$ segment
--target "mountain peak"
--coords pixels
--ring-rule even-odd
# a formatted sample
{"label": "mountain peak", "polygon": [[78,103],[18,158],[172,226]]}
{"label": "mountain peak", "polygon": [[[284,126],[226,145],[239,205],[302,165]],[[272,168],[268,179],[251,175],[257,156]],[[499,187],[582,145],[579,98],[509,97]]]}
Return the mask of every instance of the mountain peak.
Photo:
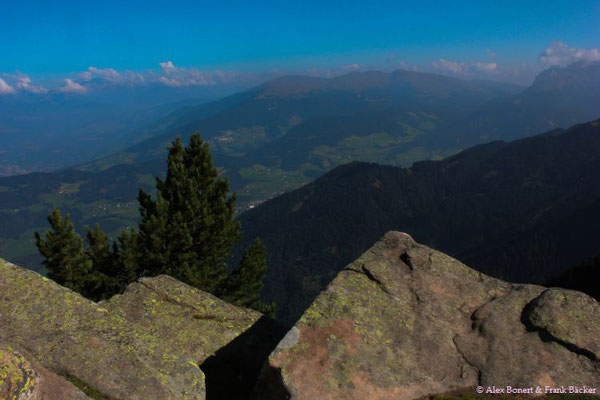
{"label": "mountain peak", "polygon": [[[595,90],[600,84],[600,62],[584,61],[579,61],[564,67],[557,66],[553,66],[541,72],[535,79],[530,90],[541,90],[546,91],[564,89],[587,89]],[[600,104],[597,105],[600,112]]]}

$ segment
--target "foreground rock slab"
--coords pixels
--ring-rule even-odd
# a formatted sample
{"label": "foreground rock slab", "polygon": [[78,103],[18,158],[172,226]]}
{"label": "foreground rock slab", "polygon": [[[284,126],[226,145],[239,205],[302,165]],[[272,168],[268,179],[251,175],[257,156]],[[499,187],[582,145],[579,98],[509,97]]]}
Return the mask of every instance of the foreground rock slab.
{"label": "foreground rock slab", "polygon": [[48,399],[75,400],[88,400],[91,399],[78,389],[70,382],[44,368],[14,350],[9,346],[0,345],[0,399],[15,400]]}
{"label": "foreground rock slab", "polygon": [[124,318],[33,272],[25,270],[5,262],[0,262],[0,341],[7,343],[31,355],[44,367],[85,388],[91,392],[98,392],[107,398],[130,399],[162,398],[167,399],[204,399],[204,375],[192,357],[173,356],[165,351],[164,344],[165,340],[137,329]]}
{"label": "foreground rock slab", "polygon": [[40,275],[0,260],[0,398],[5,399],[166,399],[204,399],[207,394],[207,384],[212,384],[208,391],[213,399],[248,395],[257,377],[263,362],[284,333],[273,321],[252,310],[236,307],[167,276],[144,278],[130,285],[124,293],[102,303],[94,303]]}
{"label": "foreground rock slab", "polygon": [[152,337],[162,338],[161,351],[167,359],[173,359],[173,365],[177,365],[182,358],[189,358],[205,372],[207,396],[211,399],[240,399],[247,398],[255,383],[264,361],[285,332],[277,323],[256,311],[231,305],[210,294],[194,288],[165,275],[151,278],[143,278],[129,285],[124,294],[115,296],[102,305],[110,312],[124,317],[136,330]]}
{"label": "foreground rock slab", "polygon": [[263,370],[254,394],[256,399],[413,399],[431,395],[462,391],[473,395],[476,386],[524,387],[573,385],[600,388],[600,366],[598,358],[600,331],[600,305],[593,299],[579,292],[528,285],[512,284],[486,276],[469,268],[447,255],[418,244],[407,234],[391,232],[337,276],[278,345]]}

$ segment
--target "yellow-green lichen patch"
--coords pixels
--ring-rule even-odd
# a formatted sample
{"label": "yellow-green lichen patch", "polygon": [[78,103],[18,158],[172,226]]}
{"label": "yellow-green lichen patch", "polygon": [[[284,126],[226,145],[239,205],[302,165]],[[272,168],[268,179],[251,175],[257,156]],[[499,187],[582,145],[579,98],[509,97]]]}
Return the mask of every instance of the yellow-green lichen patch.
{"label": "yellow-green lichen patch", "polygon": [[424,398],[434,393],[450,393],[479,385],[511,385],[525,387],[532,385],[582,385],[598,387],[600,383],[597,366],[600,349],[600,308],[594,300],[581,293],[530,285],[510,284],[474,271],[448,256],[416,243],[406,234],[391,232],[338,275],[316,299],[294,328],[300,332],[298,341],[292,347],[275,352],[269,360],[274,370],[280,370],[284,385],[295,400],[323,399],[327,400]]}
{"label": "yellow-green lichen patch", "polygon": [[178,357],[163,357],[170,353],[164,344],[164,339],[134,325],[118,314],[110,311],[105,304],[101,307],[77,294],[41,277],[37,274],[0,261],[0,324],[5,334],[15,346],[28,349],[43,366],[84,382],[107,396],[117,398],[131,396],[143,398],[156,397],[171,397],[184,391],[194,394],[187,398],[204,399],[204,392],[199,381],[195,387],[190,387],[186,375],[191,374],[203,378],[200,370],[186,363],[197,359],[180,353]]}
{"label": "yellow-green lichen patch", "polygon": [[151,336],[170,339],[160,344],[161,351],[169,356],[163,358],[164,363],[174,366],[182,360],[190,359],[195,363],[201,364],[204,360],[248,329],[262,316],[255,311],[236,307],[224,302],[213,296],[166,276],[159,276],[152,278],[146,278],[130,285],[125,293],[108,301],[105,306],[112,312],[122,316],[135,326],[137,330]]}
{"label": "yellow-green lichen patch", "polygon": [[31,365],[24,357],[14,351],[9,347],[0,347],[0,398],[7,399],[11,399],[29,398],[33,394],[38,377]]}

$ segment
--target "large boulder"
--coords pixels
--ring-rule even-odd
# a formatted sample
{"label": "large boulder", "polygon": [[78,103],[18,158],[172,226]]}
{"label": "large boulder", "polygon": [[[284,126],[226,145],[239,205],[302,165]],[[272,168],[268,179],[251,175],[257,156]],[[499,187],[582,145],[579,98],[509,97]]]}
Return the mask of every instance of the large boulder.
{"label": "large boulder", "polygon": [[162,276],[141,279],[129,285],[124,294],[115,296],[101,306],[123,317],[134,326],[136,330],[152,337],[162,338],[161,350],[167,357],[177,360],[183,357],[188,357],[205,372],[207,396],[211,399],[240,399],[247,398],[255,383],[263,363],[285,332],[278,324],[256,311],[231,305],[210,294],[194,288],[163,274]]}
{"label": "large boulder", "polygon": [[[40,275],[0,260],[0,342],[12,350],[0,351],[3,371],[13,371],[0,387],[0,398],[31,399],[75,399],[84,393],[91,398],[116,399],[205,399],[207,386],[212,384],[211,398],[230,398],[248,395],[264,361],[284,333],[273,321],[252,310],[236,307],[167,276],[144,278],[130,285],[124,293],[104,302],[94,303]],[[75,394],[47,396],[40,395],[39,382],[53,382],[52,388],[72,388]],[[222,390],[217,387],[224,378],[228,382]]]}
{"label": "large boulder", "polygon": [[487,276],[469,268],[447,255],[418,244],[407,234],[391,232],[337,276],[319,296],[274,350],[264,368],[254,394],[256,399],[411,399],[452,392],[474,393],[477,386],[517,387],[524,388],[572,386],[600,388],[600,365],[598,359],[600,328],[599,318],[600,306],[595,300],[579,292],[509,283]]}
{"label": "large boulder", "polygon": [[193,357],[179,354],[172,355],[165,346],[166,338],[157,337],[136,328],[123,317],[73,292],[34,272],[0,261],[0,341],[7,343],[32,355],[46,368],[92,391],[96,391],[109,398],[130,399],[162,398],[167,399],[204,399],[204,376]]}

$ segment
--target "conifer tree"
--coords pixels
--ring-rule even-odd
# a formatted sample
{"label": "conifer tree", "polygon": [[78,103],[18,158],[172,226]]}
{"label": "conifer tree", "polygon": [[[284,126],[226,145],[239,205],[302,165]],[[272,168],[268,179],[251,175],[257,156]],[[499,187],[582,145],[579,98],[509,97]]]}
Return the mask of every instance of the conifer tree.
{"label": "conifer tree", "polygon": [[153,275],[161,273],[165,273],[200,289],[214,293],[222,286],[227,277],[227,261],[232,247],[241,237],[240,223],[234,219],[235,194],[228,197],[229,185],[228,180],[220,176],[219,171],[213,166],[208,144],[202,141],[198,133],[191,136],[189,145],[186,149],[178,137],[169,149],[167,175],[165,180],[157,179],[156,183],[157,191],[156,200],[140,189],[139,198],[141,219],[140,223],[139,248],[142,255],[140,265],[143,274]]}
{"label": "conifer tree", "polygon": [[98,224],[96,224],[93,229],[86,227],[86,238],[87,246],[85,250],[85,254],[96,268],[93,268],[102,272],[106,269],[110,268],[111,260],[112,256],[110,250],[111,250],[108,237],[100,228]]}
{"label": "conifer tree", "polygon": [[237,269],[231,272],[226,285],[226,290],[225,298],[235,305],[249,307],[258,302],[263,287],[262,278],[266,271],[266,250],[258,238],[247,249],[243,256]]}
{"label": "conifer tree", "polygon": [[84,296],[97,301],[104,299],[109,297],[116,292],[114,279],[110,274],[114,260],[108,237],[100,228],[97,223],[92,230],[86,226],[86,239],[87,245],[84,254],[90,264],[90,268],[85,278],[85,284],[81,292]]}
{"label": "conifer tree", "polygon": [[137,278],[138,262],[139,257],[137,245],[138,237],[138,232],[133,228],[122,230],[117,241],[113,242],[112,249],[113,263],[111,264],[114,269],[107,273],[116,278],[117,290],[119,292],[123,290],[126,286]]}
{"label": "conifer tree", "polygon": [[231,272],[222,291],[221,297],[233,304],[239,306],[252,308],[265,314],[273,317],[275,312],[275,304],[267,304],[260,301],[260,296],[263,288],[263,284],[262,280],[266,272],[266,250],[261,241],[257,238],[246,250],[239,264],[238,268]]}
{"label": "conifer tree", "polygon": [[58,283],[75,291],[81,292],[85,289],[87,276],[90,270],[90,263],[84,254],[82,237],[76,233],[68,213],[63,220],[60,210],[54,208],[48,218],[50,224],[51,230],[46,231],[43,238],[38,232],[35,233],[36,245],[41,253],[45,258],[43,264],[47,269],[49,277]]}
{"label": "conifer tree", "polygon": [[259,301],[266,269],[266,252],[259,239],[247,249],[237,269],[228,272],[227,263],[232,248],[241,238],[241,224],[234,219],[235,194],[229,196],[229,183],[213,165],[208,144],[202,141],[198,133],[190,137],[189,146],[185,148],[178,137],[169,149],[167,175],[165,180],[156,179],[156,198],[143,191],[139,191],[140,217],[139,230],[123,230],[117,240],[111,244],[109,239],[97,224],[93,229],[86,227],[86,247],[84,251],[82,238],[76,233],[68,215],[64,221],[56,208],[48,218],[52,230],[45,233],[45,239],[36,232],[36,244],[45,259],[44,263],[52,279],[94,300],[106,299],[124,290],[125,286],[139,277],[166,274],[191,285],[214,294],[239,306],[251,307],[272,316],[275,309],[274,304],[264,304]]}

